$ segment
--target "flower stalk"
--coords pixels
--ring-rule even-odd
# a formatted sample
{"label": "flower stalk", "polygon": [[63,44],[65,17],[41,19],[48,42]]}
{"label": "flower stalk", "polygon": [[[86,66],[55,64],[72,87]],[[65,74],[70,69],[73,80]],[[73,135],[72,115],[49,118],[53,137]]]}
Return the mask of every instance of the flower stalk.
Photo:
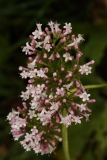
{"label": "flower stalk", "polygon": [[[68,139],[68,132],[67,128],[65,124],[62,124],[62,139],[63,151],[65,160],[70,160],[69,150]],[[63,116],[65,117],[67,113],[65,107],[63,111]]]}
{"label": "flower stalk", "polygon": [[86,85],[85,88],[88,89],[93,89],[98,88],[107,87],[107,84],[96,84],[92,85]]}
{"label": "flower stalk", "polygon": [[[100,88],[107,87],[107,84],[96,84],[92,85],[87,85],[83,87],[86,89],[91,89]],[[77,91],[77,88],[75,88],[70,91],[72,93]],[[70,93],[69,92],[69,94],[70,94]]]}

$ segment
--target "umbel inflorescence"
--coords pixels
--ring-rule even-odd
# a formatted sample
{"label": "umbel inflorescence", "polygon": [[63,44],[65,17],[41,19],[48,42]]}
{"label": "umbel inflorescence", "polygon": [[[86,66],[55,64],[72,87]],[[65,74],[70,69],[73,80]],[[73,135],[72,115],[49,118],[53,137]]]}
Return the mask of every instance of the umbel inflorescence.
{"label": "umbel inflorescence", "polygon": [[[28,83],[25,91],[21,91],[21,97],[23,101],[22,106],[24,107],[17,107],[17,111],[13,109],[8,115],[7,118],[11,126],[11,132],[15,140],[19,140],[21,144],[26,151],[34,150],[35,153],[39,153],[44,154],[51,153],[55,148],[55,144],[56,140],[61,141],[61,133],[60,124],[65,124],[67,128],[74,122],[75,124],[79,123],[79,125],[84,117],[87,121],[91,111],[86,104],[95,102],[95,99],[90,99],[90,95],[85,89],[80,80],[80,78],[83,74],[88,75],[92,69],[90,65],[94,63],[93,60],[83,65],[79,65],[79,60],[83,54],[79,49],[79,44],[84,40],[81,34],[76,37],[72,32],[72,28],[71,23],[65,23],[62,30],[59,28],[60,24],[50,21],[44,32],[42,29],[42,24],[38,23],[35,31],[30,36],[31,41],[26,43],[22,50],[28,56],[28,63],[26,68],[21,66],[19,68],[22,79],[28,79]],[[66,109],[66,116],[63,116],[63,110]]]}

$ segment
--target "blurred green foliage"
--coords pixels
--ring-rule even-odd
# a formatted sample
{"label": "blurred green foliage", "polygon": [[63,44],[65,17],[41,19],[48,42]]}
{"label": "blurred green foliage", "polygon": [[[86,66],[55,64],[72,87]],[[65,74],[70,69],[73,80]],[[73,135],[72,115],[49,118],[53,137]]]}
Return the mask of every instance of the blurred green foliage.
{"label": "blurred green foliage", "polygon": [[[10,112],[11,108],[15,108],[22,103],[19,97],[21,91],[25,89],[26,81],[22,80],[19,76],[18,66],[26,66],[27,59],[25,55],[21,52],[21,46],[24,46],[27,40],[29,40],[28,37],[34,30],[37,22],[41,22],[44,26],[51,20],[59,22],[57,23],[71,22],[73,27],[73,33],[77,34],[79,33],[84,35],[85,41],[81,44],[80,49],[84,54],[81,63],[87,62],[92,59],[94,59],[95,63],[93,66],[93,72],[90,76],[85,76],[82,79],[83,84],[93,84],[106,83],[107,79],[107,15],[107,0],[80,0],[82,1],[75,0],[69,1],[71,0],[60,1],[62,0],[45,0],[47,1],[39,0],[20,0],[10,0],[12,1],[5,0],[1,0],[0,3],[0,70],[0,130],[0,160],[26,160],[30,159],[43,160],[51,159],[56,160],[64,160],[63,157],[62,145],[59,143],[57,148],[53,154],[49,156],[48,155],[44,156],[36,155],[31,152],[26,153],[23,149],[18,143],[13,141],[10,132],[10,128],[6,120],[6,115]],[[96,103],[89,106],[92,110],[92,114],[89,122],[84,122],[80,125],[76,125],[72,124],[69,128],[69,143],[70,153],[72,160],[107,160],[107,88],[100,89],[90,90],[92,97],[96,99]]]}

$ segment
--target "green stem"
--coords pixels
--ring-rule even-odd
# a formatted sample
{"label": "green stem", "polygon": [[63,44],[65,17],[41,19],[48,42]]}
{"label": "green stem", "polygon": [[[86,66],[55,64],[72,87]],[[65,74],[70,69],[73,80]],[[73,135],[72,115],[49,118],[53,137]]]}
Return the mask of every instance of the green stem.
{"label": "green stem", "polygon": [[107,87],[107,84],[99,84],[95,85],[86,85],[85,88],[87,89],[91,89],[98,88]]}
{"label": "green stem", "polygon": [[[63,123],[62,125],[62,141],[63,149],[65,160],[70,160],[69,150],[68,145],[68,135],[67,128]],[[66,116],[66,109],[64,108],[63,112],[63,116]]]}
{"label": "green stem", "polygon": [[[93,89],[98,88],[107,87],[107,84],[96,84],[98,85],[94,84],[96,85],[88,85],[84,86],[86,90],[87,89]],[[78,90],[76,89],[78,88],[75,88],[70,91],[71,92],[72,92],[72,93]],[[70,93],[69,93],[69,94],[70,94]]]}

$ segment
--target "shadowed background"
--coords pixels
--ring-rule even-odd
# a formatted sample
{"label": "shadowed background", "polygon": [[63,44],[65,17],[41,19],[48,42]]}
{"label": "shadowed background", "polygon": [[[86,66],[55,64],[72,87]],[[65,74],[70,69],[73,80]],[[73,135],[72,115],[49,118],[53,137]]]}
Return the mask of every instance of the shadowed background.
{"label": "shadowed background", "polygon": [[[91,60],[95,60],[95,64],[93,66],[93,73],[87,76],[83,76],[82,81],[84,85],[106,83],[107,79],[107,0],[80,0],[82,1],[74,0],[63,0],[65,1],[57,0],[20,0],[10,0],[12,1],[4,0],[0,0],[0,131],[0,160],[30,160],[28,159],[37,160],[64,160],[63,157],[62,145],[60,142],[57,147],[54,154],[42,156],[37,155],[32,152],[25,152],[18,142],[14,142],[12,137],[10,133],[10,127],[6,119],[7,114],[11,111],[11,109],[21,105],[21,100],[19,96],[22,90],[25,90],[26,82],[19,77],[18,66],[26,66],[27,61],[27,57],[21,50],[21,46],[24,46],[27,41],[29,41],[29,36],[36,28],[36,23],[42,23],[44,27],[51,20],[60,23],[64,24],[65,21],[72,24],[74,34],[82,34],[85,40],[80,46],[80,49],[84,54],[83,58],[82,56],[81,65]],[[96,103],[92,104],[89,106],[92,110],[92,114],[89,122],[82,121],[82,124],[72,124],[69,128],[69,147],[70,153],[72,160],[107,160],[107,87],[102,89],[94,89],[89,91],[92,95],[91,97],[96,99]]]}

